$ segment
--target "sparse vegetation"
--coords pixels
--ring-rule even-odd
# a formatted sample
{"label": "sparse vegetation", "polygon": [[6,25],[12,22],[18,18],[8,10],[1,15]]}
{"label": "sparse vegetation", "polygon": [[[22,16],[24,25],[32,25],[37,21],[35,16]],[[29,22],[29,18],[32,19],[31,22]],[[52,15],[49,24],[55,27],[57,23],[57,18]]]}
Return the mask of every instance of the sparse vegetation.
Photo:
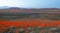
{"label": "sparse vegetation", "polygon": [[[46,26],[44,27],[38,26],[34,26],[24,27],[20,27],[14,26],[16,27],[12,26],[8,27],[7,29],[4,29],[6,30],[1,33],[60,33],[60,28],[58,26],[54,27],[55,26],[51,27]],[[1,30],[0,29],[0,31],[1,31]]]}
{"label": "sparse vegetation", "polygon": [[11,19],[9,20],[16,19],[20,19],[31,18],[38,18],[43,19],[54,20],[60,20],[60,15],[56,14],[58,15],[52,16],[50,18],[49,14],[42,14],[34,13],[32,14],[3,14],[0,16],[0,20],[3,19]]}

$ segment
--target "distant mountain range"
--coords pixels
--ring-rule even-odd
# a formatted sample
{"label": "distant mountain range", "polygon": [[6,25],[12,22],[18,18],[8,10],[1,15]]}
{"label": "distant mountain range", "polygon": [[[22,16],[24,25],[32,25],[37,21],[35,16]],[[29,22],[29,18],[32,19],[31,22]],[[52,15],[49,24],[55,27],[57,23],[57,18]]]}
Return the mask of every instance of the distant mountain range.
{"label": "distant mountain range", "polygon": [[7,13],[5,12],[10,13],[60,13],[60,8],[38,8],[40,9],[36,8],[24,8],[14,7],[4,6],[0,6],[0,13]]}

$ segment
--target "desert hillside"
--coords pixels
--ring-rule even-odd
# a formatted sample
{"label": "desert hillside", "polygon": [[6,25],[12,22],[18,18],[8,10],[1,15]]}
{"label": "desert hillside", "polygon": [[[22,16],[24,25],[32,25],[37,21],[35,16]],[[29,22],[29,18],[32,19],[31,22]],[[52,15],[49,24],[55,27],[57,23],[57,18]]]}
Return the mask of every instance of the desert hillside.
{"label": "desert hillside", "polygon": [[29,8],[23,8],[11,7],[12,8],[4,9],[0,9],[0,12],[4,13],[3,12],[11,13],[9,12],[13,13],[11,12],[16,13],[22,13],[20,12],[25,13],[60,13],[60,9],[58,8],[42,8],[38,9],[32,8],[27,9]]}
{"label": "desert hillside", "polygon": [[[17,30],[15,31],[15,30],[12,30],[15,31],[17,33],[17,32],[20,32],[19,29],[23,28],[24,29],[31,27],[31,29],[36,28],[37,29],[38,28],[41,27],[42,30],[39,31],[40,33],[43,32],[43,33],[47,31],[45,30],[47,27],[48,29],[57,28],[58,31],[60,31],[60,30],[58,30],[60,28],[59,26],[60,26],[60,9],[57,8],[43,8],[43,9],[32,9],[31,7],[30,9],[25,9],[24,7],[22,10],[21,8],[14,8],[14,7],[13,8],[9,8],[9,9],[0,9],[0,27],[1,27],[1,30],[0,31],[2,32],[5,33],[6,31],[9,32],[9,31],[7,31],[7,29],[11,29],[11,27],[15,29],[17,27]],[[46,30],[50,32],[54,30]],[[25,32],[29,30],[25,30]],[[33,32],[34,30],[32,30]],[[38,30],[36,30],[38,32]],[[42,31],[40,32],[40,31]],[[45,31],[43,32],[43,31]],[[37,28],[36,28],[37,27]]]}

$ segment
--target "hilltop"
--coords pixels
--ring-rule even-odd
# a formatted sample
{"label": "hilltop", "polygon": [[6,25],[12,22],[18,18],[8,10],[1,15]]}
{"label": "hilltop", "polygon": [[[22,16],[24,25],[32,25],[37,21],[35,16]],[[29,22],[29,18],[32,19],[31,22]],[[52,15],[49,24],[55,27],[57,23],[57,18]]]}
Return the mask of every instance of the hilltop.
{"label": "hilltop", "polygon": [[25,8],[13,7],[3,6],[5,7],[0,7],[0,13],[60,13],[60,8]]}

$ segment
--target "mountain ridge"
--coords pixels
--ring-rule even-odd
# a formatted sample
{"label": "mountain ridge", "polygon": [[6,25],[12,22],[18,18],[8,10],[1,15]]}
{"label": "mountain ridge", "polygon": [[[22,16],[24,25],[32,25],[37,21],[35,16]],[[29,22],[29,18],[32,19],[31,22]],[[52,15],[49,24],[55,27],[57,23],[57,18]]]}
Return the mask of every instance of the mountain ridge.
{"label": "mountain ridge", "polygon": [[60,13],[60,8],[38,8],[40,9],[36,8],[24,8],[16,7],[12,7],[4,6],[2,10],[0,5],[0,13]]}

